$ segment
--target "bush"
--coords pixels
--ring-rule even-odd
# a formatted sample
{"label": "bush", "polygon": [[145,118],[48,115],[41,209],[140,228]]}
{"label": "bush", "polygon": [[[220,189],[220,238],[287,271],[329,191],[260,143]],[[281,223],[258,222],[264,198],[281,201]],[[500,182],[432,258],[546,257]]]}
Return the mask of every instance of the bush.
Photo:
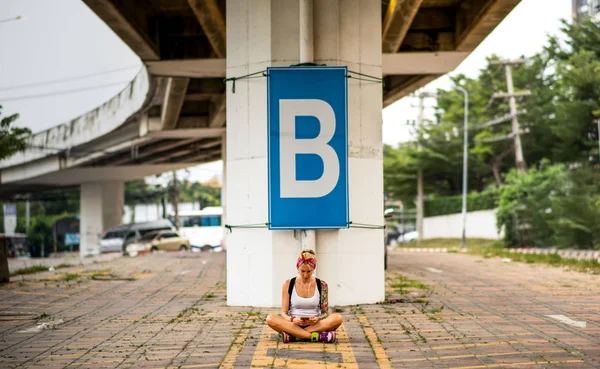
{"label": "bush", "polygon": [[[454,196],[432,197],[424,201],[424,214],[429,217],[459,213],[462,211],[462,195],[458,195]],[[476,211],[493,209],[497,207],[498,197],[498,189],[491,189],[480,193],[471,193],[467,195],[467,211]]]}
{"label": "bush", "polygon": [[539,169],[533,168],[523,175],[514,170],[508,174],[505,185],[500,189],[497,222],[498,227],[505,227],[505,245],[509,247],[518,246],[552,247],[589,249],[600,246],[600,174],[597,169],[586,167],[568,170],[564,164],[550,165],[543,161]]}

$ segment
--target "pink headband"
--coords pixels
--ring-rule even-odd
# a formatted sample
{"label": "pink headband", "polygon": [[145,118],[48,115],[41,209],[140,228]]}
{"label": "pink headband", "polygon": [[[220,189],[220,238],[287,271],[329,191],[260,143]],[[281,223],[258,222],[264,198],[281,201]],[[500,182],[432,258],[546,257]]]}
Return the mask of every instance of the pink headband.
{"label": "pink headband", "polygon": [[296,264],[296,268],[298,269],[302,264],[306,264],[310,266],[313,270],[316,269],[316,263],[317,265],[316,258],[313,257],[305,258],[303,254],[301,254],[298,258]]}

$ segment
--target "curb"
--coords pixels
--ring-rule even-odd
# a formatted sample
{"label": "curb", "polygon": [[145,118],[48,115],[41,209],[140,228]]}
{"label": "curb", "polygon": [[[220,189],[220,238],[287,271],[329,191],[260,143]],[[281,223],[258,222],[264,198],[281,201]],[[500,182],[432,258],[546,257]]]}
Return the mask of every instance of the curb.
{"label": "curb", "polygon": [[405,252],[418,253],[447,253],[449,249],[445,248],[397,248],[393,251]]}
{"label": "curb", "polygon": [[560,250],[553,248],[549,249],[533,248],[517,248],[515,249],[510,249],[511,254],[512,253],[535,254],[540,255],[551,255],[556,254],[563,258],[590,259],[588,260],[595,259],[600,262],[600,251],[592,250]]}

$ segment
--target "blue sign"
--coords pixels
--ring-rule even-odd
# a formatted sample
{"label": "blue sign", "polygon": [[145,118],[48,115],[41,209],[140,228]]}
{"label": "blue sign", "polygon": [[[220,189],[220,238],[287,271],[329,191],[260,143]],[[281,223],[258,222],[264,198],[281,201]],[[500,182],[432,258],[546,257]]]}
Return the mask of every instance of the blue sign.
{"label": "blue sign", "polygon": [[66,233],[64,236],[64,240],[65,246],[79,245],[80,243],[80,234],[78,233]]}
{"label": "blue sign", "polygon": [[15,204],[5,204],[4,207],[4,216],[16,216],[17,214],[17,209]]}
{"label": "blue sign", "polygon": [[274,67],[267,68],[268,82],[267,88],[269,203],[269,229],[326,229],[347,228],[349,224],[348,189],[347,67]]}

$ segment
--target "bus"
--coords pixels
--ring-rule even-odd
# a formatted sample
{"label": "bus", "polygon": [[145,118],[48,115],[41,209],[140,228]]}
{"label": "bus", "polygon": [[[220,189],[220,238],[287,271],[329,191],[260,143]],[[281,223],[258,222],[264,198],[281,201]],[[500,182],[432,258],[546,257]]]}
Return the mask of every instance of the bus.
{"label": "bus", "polygon": [[[222,244],[224,233],[224,228],[222,223],[223,207],[207,207],[201,210],[183,211],[179,213],[179,230],[185,237],[189,239],[192,251],[222,251]],[[174,213],[171,213],[169,218],[174,225],[175,221]]]}
{"label": "bus", "polygon": [[8,258],[14,258],[36,256],[40,255],[32,255],[29,242],[26,234],[21,234],[18,233],[10,235],[0,234],[0,238],[6,239],[7,250],[8,254]]}

